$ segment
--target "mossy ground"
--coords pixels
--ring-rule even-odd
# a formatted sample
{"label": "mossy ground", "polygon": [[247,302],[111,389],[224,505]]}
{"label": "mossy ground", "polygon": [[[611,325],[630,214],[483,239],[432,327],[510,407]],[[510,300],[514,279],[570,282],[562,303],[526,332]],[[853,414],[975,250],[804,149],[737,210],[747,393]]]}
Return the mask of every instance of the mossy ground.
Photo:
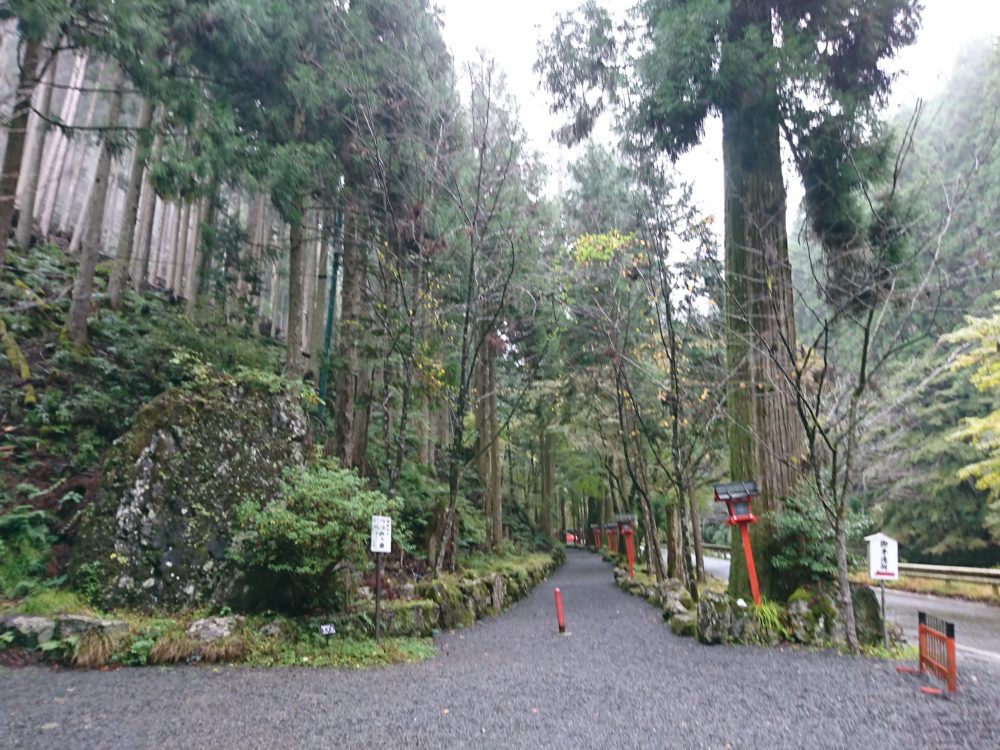
{"label": "mossy ground", "polygon": [[136,666],[161,666],[186,663],[227,664],[269,667],[303,666],[358,669],[375,666],[418,661],[433,657],[436,653],[431,638],[407,637],[388,637],[375,644],[374,639],[355,634],[323,636],[320,632],[317,618],[294,619],[270,615],[248,616],[235,629],[231,636],[209,643],[201,643],[187,634],[187,629],[194,620],[213,615],[206,611],[182,616],[167,614],[148,615],[130,611],[96,612],[72,592],[49,590],[32,596],[20,602],[8,602],[0,614],[15,612],[37,616],[77,614],[123,620],[129,624],[129,635],[117,644],[95,635],[52,642],[34,654],[35,658],[85,668]]}

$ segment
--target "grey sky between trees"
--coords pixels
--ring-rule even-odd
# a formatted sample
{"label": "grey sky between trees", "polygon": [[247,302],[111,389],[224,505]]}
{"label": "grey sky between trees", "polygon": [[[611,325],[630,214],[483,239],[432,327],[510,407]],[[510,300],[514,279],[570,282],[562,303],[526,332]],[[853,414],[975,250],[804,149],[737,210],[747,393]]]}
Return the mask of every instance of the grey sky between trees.
{"label": "grey sky between trees", "polygon": [[[519,103],[521,121],[529,135],[533,147],[543,153],[552,172],[553,188],[558,187],[559,174],[573,157],[573,152],[555,143],[550,136],[560,119],[548,113],[548,98],[531,69],[535,59],[538,40],[551,33],[556,15],[577,8],[584,0],[508,0],[502,3],[482,3],[475,0],[437,0],[445,21],[444,36],[459,66],[476,59],[479,49],[494,57],[507,75],[509,87]],[[980,39],[1000,36],[1000,4],[990,0],[924,0],[923,24],[916,44],[904,50],[893,65],[903,73],[896,82],[887,116],[912,107],[917,98],[929,99],[944,86],[961,51],[970,44]],[[703,143],[680,160],[679,167],[684,178],[694,184],[694,195],[703,210],[722,219],[722,195],[721,127],[716,119],[708,123]],[[635,4],[635,0],[601,0],[603,5],[622,17]],[[801,192],[797,182],[789,185],[790,200],[797,205]],[[789,221],[795,221],[796,211],[789,211]]]}

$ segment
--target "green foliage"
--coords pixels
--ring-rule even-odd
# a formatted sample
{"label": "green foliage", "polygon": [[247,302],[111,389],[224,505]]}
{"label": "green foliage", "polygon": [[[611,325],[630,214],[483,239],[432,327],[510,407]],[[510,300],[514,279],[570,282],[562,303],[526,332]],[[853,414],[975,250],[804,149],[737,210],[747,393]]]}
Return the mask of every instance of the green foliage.
{"label": "green foliage", "polygon": [[625,249],[633,247],[638,243],[634,234],[623,235],[618,230],[610,230],[600,234],[584,234],[578,237],[574,244],[574,255],[577,262],[581,264],[596,262],[606,263],[612,260],[616,254]]}
{"label": "green foliage", "polygon": [[[986,519],[986,525],[996,541],[1000,542],[1000,409],[996,409],[984,416],[967,418],[963,426],[954,433],[954,439],[967,441],[980,451],[982,458],[962,468],[958,474],[960,479],[974,478],[979,489],[987,491],[990,497],[989,514]],[[993,395],[1000,394],[1000,327],[1000,304],[996,304],[990,317],[979,318],[969,317],[966,321],[966,325],[944,338],[951,343],[965,343],[971,345],[970,349],[957,360],[955,368],[973,368],[969,379],[979,391]]]}
{"label": "green foliage", "polygon": [[402,466],[397,487],[397,495],[401,503],[398,522],[410,532],[413,547],[415,551],[426,550],[432,530],[432,524],[435,512],[444,507],[448,497],[448,488],[446,484],[436,479],[429,467],[406,461]]}
{"label": "green foliage", "polygon": [[[325,459],[308,466],[290,471],[284,483],[282,495],[261,506],[252,500],[242,504],[237,512],[243,530],[234,543],[236,557],[252,570],[266,572],[279,592],[284,591],[283,601],[272,602],[293,611],[330,610],[345,605],[347,592],[338,573],[346,566],[361,569],[367,564],[371,515],[376,514],[397,517],[402,504],[368,488],[356,473],[339,468],[335,461]],[[407,543],[407,530],[396,521],[393,530],[395,548]]]}
{"label": "green foliage", "polygon": [[60,614],[70,614],[93,615],[94,611],[78,593],[60,589],[44,589],[33,593],[18,604],[17,610],[26,614],[40,616],[50,616]]}
{"label": "green foliage", "polygon": [[126,649],[122,652],[111,657],[112,662],[135,667],[147,665],[150,661],[150,655],[157,642],[169,634],[184,633],[183,629],[176,620],[168,619],[154,618],[141,622],[133,638],[129,641]]}
{"label": "green foliage", "polygon": [[[772,566],[790,586],[805,583],[825,583],[834,581],[837,573],[836,548],[833,528],[819,504],[809,497],[808,493],[801,491],[797,494],[786,498],[784,508],[767,516],[773,530],[771,553]],[[870,520],[863,514],[849,515],[847,533],[848,544],[859,542],[870,526]]]}
{"label": "green foliage", "polygon": [[246,664],[266,667],[285,666],[358,669],[373,666],[426,660],[437,653],[430,639],[412,638],[383,638],[381,644],[376,644],[373,640],[356,638],[326,637],[317,635],[314,629],[299,631],[297,638],[293,641],[271,639],[254,641],[246,658]]}
{"label": "green foliage", "polygon": [[49,526],[50,514],[22,504],[0,515],[0,593],[9,598],[25,596],[42,585],[53,539]]}
{"label": "green foliage", "polygon": [[[281,349],[235,331],[221,319],[205,318],[195,325],[165,300],[152,296],[141,299],[130,295],[122,312],[106,311],[90,322],[90,348],[85,352],[70,346],[59,336],[64,324],[64,309],[44,304],[5,316],[8,330],[16,335],[31,363],[33,380],[45,383],[37,389],[37,404],[26,409],[17,389],[6,387],[8,370],[0,365],[0,407],[14,424],[22,427],[9,438],[14,445],[11,479],[30,472],[32,459],[53,459],[49,477],[53,485],[60,475],[78,475],[95,469],[109,444],[131,426],[140,407],[168,389],[218,372],[270,390],[292,387],[278,376]],[[0,282],[0,295],[31,303],[58,294],[71,270],[69,261],[56,246],[41,246],[28,255],[13,254]],[[17,491],[26,501],[38,491],[34,484],[22,483]],[[306,387],[302,393],[307,402],[314,398]]]}
{"label": "green foliage", "polygon": [[775,636],[780,639],[787,638],[787,629],[784,623],[784,611],[781,606],[774,602],[763,600],[760,606],[754,606],[754,612],[756,616],[759,631],[767,642],[769,636]]}

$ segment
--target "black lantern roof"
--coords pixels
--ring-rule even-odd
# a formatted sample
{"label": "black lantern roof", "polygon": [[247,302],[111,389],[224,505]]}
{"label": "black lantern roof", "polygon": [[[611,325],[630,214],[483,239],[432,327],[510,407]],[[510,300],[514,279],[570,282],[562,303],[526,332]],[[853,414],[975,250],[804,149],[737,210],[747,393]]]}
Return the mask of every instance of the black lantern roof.
{"label": "black lantern roof", "polygon": [[760,494],[758,484],[754,481],[742,481],[714,485],[715,501],[727,501],[743,499],[750,497],[754,497]]}

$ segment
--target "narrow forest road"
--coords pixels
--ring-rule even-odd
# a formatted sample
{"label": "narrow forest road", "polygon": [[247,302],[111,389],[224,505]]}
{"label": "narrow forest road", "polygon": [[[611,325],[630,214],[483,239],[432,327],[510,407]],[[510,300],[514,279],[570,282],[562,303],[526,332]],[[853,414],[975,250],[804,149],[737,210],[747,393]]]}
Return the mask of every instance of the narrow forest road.
{"label": "narrow forest road", "polygon": [[[360,672],[301,669],[266,670],[242,668],[123,669],[110,672],[51,671],[47,669],[0,670],[0,746],[7,748],[277,748],[508,747],[521,748],[801,748],[1000,747],[1000,670],[985,663],[977,673],[966,672],[961,692],[951,701],[919,694],[915,677],[897,675],[893,664],[823,652],[704,646],[672,635],[653,607],[614,588],[610,567],[591,553],[570,550],[567,564],[528,598],[503,615],[439,639],[440,657],[425,663]],[[557,635],[553,599],[553,588],[562,588],[569,635]]]}

